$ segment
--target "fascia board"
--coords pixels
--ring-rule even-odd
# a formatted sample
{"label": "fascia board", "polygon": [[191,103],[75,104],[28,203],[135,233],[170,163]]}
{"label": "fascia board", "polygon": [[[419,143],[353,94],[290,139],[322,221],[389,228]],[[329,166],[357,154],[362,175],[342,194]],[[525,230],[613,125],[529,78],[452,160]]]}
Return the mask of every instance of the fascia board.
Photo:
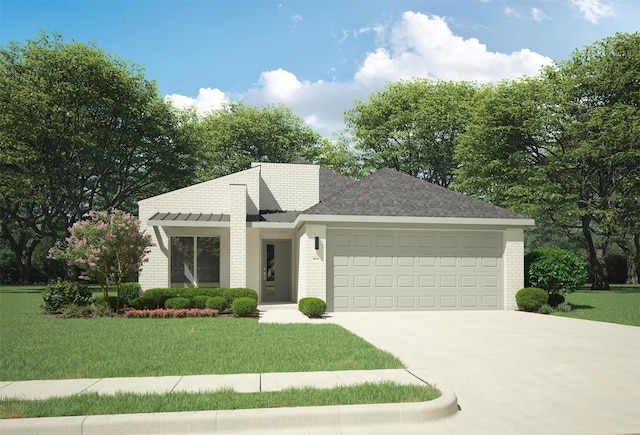
{"label": "fascia board", "polygon": [[395,216],[365,216],[343,215],[316,215],[300,214],[295,221],[296,227],[300,226],[305,222],[332,223],[356,223],[379,224],[411,224],[434,225],[452,225],[497,226],[514,228],[531,226],[535,225],[535,221],[531,219],[486,218],[469,218],[425,217]]}

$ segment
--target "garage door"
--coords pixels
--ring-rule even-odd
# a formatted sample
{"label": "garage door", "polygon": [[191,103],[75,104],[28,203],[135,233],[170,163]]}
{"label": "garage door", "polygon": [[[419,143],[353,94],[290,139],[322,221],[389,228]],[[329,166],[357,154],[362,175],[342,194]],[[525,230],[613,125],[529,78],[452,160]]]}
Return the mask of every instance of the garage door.
{"label": "garage door", "polygon": [[503,309],[501,246],[501,234],[497,232],[450,232],[336,230],[328,232],[328,296],[330,308],[336,311],[371,310],[458,310]]}

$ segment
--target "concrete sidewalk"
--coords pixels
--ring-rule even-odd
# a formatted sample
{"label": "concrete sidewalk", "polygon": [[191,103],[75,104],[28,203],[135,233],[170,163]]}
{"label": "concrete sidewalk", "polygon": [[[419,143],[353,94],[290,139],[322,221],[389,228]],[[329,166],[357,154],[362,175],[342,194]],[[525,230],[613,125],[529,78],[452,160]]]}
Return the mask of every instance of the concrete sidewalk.
{"label": "concrete sidewalk", "polygon": [[284,389],[299,387],[330,388],[341,386],[349,386],[362,383],[390,381],[406,385],[428,385],[425,381],[417,377],[409,371],[402,369],[383,370],[299,372],[207,375],[145,377],[133,377],[90,379],[50,380],[35,380],[8,382],[0,382],[0,397],[35,400],[76,395],[86,393],[113,394],[118,392],[139,393],[202,392],[230,389],[242,393],[280,391]]}

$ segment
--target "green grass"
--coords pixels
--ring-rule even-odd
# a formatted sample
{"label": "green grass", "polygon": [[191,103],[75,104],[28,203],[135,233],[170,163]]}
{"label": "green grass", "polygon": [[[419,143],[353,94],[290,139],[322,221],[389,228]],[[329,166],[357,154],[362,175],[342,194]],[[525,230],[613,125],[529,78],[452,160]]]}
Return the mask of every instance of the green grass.
{"label": "green grass", "polygon": [[566,301],[572,305],[574,310],[566,313],[562,312],[553,313],[558,316],[636,326],[640,326],[640,286],[612,285],[611,290],[607,291],[580,290],[566,296]]}
{"label": "green grass", "polygon": [[331,324],[260,324],[254,319],[213,318],[181,319],[132,319],[120,318],[62,319],[40,313],[42,287],[0,287],[0,380],[9,381],[25,380],[211,374],[403,368],[402,363],[394,356],[381,350],[339,326]]}
{"label": "green grass", "polygon": [[42,400],[0,399],[0,418],[20,418],[140,413],[243,409],[312,406],[415,402],[432,400],[440,396],[440,392],[435,388],[429,386],[401,385],[389,382],[375,384],[371,383],[325,389],[305,388],[291,389],[275,392],[249,393],[237,393],[231,390],[225,390],[209,393],[181,393],[147,394],[120,393],[113,395],[100,395],[96,393],[89,393],[68,397],[59,397]]}

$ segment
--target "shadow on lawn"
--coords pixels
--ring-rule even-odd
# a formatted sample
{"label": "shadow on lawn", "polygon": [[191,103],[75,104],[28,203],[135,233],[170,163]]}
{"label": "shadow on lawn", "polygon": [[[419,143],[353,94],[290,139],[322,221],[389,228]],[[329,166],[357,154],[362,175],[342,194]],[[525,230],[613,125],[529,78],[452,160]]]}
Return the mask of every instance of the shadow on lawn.
{"label": "shadow on lawn", "polygon": [[594,306],[586,305],[574,304],[572,303],[571,305],[573,310],[584,310],[595,309],[595,307]]}

